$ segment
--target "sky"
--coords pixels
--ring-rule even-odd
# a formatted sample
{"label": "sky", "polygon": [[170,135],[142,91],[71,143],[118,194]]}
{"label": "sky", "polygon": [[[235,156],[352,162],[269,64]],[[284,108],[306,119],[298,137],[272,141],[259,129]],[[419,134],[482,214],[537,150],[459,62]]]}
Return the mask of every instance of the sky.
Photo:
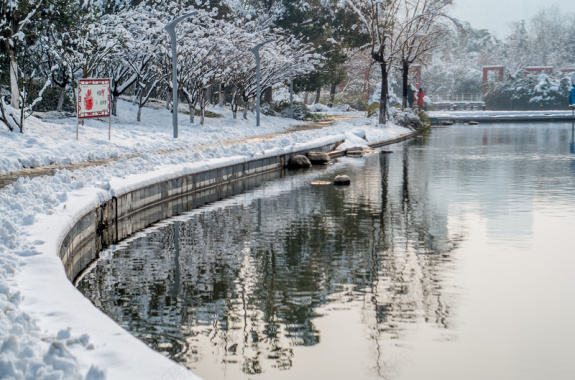
{"label": "sky", "polygon": [[547,8],[555,4],[559,7],[560,11],[571,13],[573,12],[573,0],[552,0],[548,2],[539,0],[455,0],[450,14],[462,21],[469,21],[472,27],[479,29],[487,29],[491,31],[499,38],[504,38],[509,34],[510,30],[509,26],[512,22],[517,21],[524,20],[528,21],[543,8]]}

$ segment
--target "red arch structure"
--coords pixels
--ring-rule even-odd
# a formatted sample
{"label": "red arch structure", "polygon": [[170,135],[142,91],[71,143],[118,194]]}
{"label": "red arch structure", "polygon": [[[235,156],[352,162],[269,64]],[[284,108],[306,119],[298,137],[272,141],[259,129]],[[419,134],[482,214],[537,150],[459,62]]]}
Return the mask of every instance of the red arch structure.
{"label": "red arch structure", "polygon": [[527,75],[534,72],[546,72],[544,73],[550,74],[554,71],[552,67],[544,66],[541,67],[525,67],[524,70],[524,74]]}
{"label": "red arch structure", "polygon": [[485,95],[487,91],[486,83],[488,80],[488,74],[490,71],[494,71],[498,72],[498,80],[501,81],[503,80],[504,66],[486,66],[484,67],[483,68],[483,95]]}

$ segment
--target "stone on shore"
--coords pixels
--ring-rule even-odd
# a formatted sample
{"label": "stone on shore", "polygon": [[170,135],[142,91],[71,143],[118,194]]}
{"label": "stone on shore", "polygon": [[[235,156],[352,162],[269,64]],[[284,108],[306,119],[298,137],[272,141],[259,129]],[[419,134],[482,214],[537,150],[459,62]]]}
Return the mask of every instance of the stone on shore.
{"label": "stone on shore", "polygon": [[330,156],[327,153],[323,152],[311,152],[307,153],[307,156],[312,165],[325,165],[329,164],[330,160]]}
{"label": "stone on shore", "polygon": [[297,168],[310,168],[312,165],[310,161],[306,156],[302,155],[297,155],[290,158],[287,165],[288,168],[296,169]]}
{"label": "stone on shore", "polygon": [[334,185],[339,186],[343,186],[350,185],[351,181],[348,175],[339,175],[335,177],[334,181]]}

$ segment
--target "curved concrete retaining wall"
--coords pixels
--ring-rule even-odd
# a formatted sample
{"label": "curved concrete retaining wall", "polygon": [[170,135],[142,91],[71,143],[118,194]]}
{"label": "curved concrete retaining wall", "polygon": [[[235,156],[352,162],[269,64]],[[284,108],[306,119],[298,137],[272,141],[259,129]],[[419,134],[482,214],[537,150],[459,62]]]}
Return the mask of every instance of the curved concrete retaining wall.
{"label": "curved concrete retaining wall", "polygon": [[69,279],[73,281],[97,258],[100,251],[157,222],[193,209],[205,204],[245,191],[268,179],[278,178],[283,175],[283,168],[292,156],[313,151],[331,152],[337,144],[333,143],[328,145],[302,151],[254,160],[210,170],[194,173],[145,186],[116,196],[102,203],[82,216],[66,234],[60,246],[59,253]]}
{"label": "curved concrete retaining wall", "polygon": [[[200,172],[194,173],[145,186],[113,197],[83,215],[66,234],[60,246],[59,253],[69,279],[73,281],[97,258],[100,251],[161,220],[189,211],[202,205],[244,192],[258,185],[263,181],[278,178],[283,175],[282,170],[292,156],[313,151],[329,152],[331,157],[345,156],[345,151],[335,151],[336,143],[327,145],[302,151],[254,160]],[[419,133],[415,132],[384,141],[368,144],[372,148],[393,144],[411,138]]]}

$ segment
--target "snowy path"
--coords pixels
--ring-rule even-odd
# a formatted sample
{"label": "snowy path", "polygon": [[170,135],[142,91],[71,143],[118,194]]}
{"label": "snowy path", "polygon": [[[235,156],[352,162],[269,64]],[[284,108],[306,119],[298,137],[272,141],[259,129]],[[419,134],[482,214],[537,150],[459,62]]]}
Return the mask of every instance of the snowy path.
{"label": "snowy path", "polygon": [[[140,156],[140,154],[131,154],[133,155],[113,157],[102,159],[94,159],[86,161],[64,164],[57,164],[47,165],[23,169],[9,174],[0,175],[0,189],[15,182],[22,177],[35,177],[47,175],[53,175],[59,170],[67,170],[72,171],[93,166],[105,165],[111,162],[123,159],[132,159]],[[336,119],[343,120],[352,119],[357,117],[338,117],[336,116],[331,119],[320,121],[314,123],[298,124],[288,128],[284,131],[251,137],[223,141],[215,143],[209,143],[201,145],[173,150],[163,150],[156,152],[159,154],[169,154],[192,149],[198,151],[204,150],[206,148],[222,145],[230,145],[253,142],[259,142],[283,135],[300,131],[307,130],[321,129],[328,126],[333,125]]]}

